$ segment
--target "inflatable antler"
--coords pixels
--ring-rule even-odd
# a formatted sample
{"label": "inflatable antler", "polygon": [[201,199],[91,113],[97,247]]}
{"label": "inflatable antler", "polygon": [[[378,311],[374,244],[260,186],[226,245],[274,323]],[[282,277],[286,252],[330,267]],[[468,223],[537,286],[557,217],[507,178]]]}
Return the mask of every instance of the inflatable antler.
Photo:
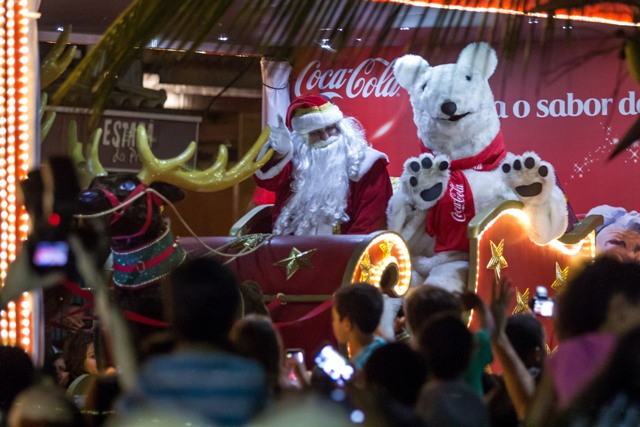
{"label": "inflatable antler", "polygon": [[82,188],[87,188],[94,177],[107,175],[99,160],[98,153],[99,143],[102,133],[102,128],[96,129],[90,136],[91,141],[88,148],[88,152],[86,158],[83,148],[83,144],[78,141],[77,132],[77,125],[74,119],[69,123],[68,152],[76,168],[78,178]]}
{"label": "inflatable antler", "polygon": [[255,171],[263,166],[271,157],[273,152],[270,148],[265,155],[258,161],[254,161],[261,149],[268,139],[270,131],[268,125],[262,132],[252,147],[234,167],[227,169],[228,153],[226,146],[221,145],[216,161],[212,166],[205,170],[188,170],[183,167],[188,160],[192,157],[196,149],[196,142],[191,142],[185,151],[173,159],[161,160],[156,158],[151,151],[145,127],[140,124],[137,129],[136,144],[143,165],[142,169],[138,174],[139,179],[146,184],[158,181],[172,184],[184,189],[201,192],[211,192],[225,189],[250,177]]}
{"label": "inflatable antler", "polygon": [[70,26],[65,26],[63,31],[58,38],[55,44],[47,54],[45,58],[41,61],[40,80],[40,87],[43,89],[49,86],[53,82],[68,68],[74,57],[76,49],[76,46],[71,46],[67,49],[67,44],[71,30]]}

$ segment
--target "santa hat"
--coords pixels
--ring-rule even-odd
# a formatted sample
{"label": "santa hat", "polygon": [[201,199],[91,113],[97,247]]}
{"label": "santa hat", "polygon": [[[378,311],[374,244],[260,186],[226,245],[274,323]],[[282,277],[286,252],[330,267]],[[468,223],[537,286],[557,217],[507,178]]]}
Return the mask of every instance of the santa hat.
{"label": "santa hat", "polygon": [[335,124],[343,118],[343,115],[339,108],[324,97],[319,95],[304,95],[293,100],[289,106],[287,113],[287,119],[286,124],[288,128],[300,133],[308,133]]}

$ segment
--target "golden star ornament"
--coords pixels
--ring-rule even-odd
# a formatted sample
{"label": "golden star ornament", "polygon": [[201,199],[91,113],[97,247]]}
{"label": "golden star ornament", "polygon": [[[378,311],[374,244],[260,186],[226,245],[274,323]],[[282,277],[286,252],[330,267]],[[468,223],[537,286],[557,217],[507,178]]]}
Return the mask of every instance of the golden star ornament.
{"label": "golden star ornament", "polygon": [[368,252],[366,253],[365,253],[359,265],[361,270],[360,277],[360,282],[368,282],[370,278],[371,274],[372,265],[370,260],[370,256]]}
{"label": "golden star ornament", "polygon": [[318,250],[316,249],[312,249],[302,252],[298,248],[293,247],[288,257],[283,259],[279,261],[274,264],[275,266],[284,267],[286,270],[286,279],[288,280],[301,268],[311,268],[313,267],[310,261],[311,256]]}
{"label": "golden star ornament", "polygon": [[530,291],[527,287],[522,294],[516,287],[516,305],[513,310],[512,314],[525,313],[529,311],[529,301]]}
{"label": "golden star ornament", "polygon": [[569,265],[563,269],[559,266],[558,262],[556,262],[555,267],[555,279],[551,286],[554,290],[558,291],[562,291],[567,282],[567,278],[569,270]]}
{"label": "golden star ornament", "polygon": [[490,241],[490,247],[492,256],[486,268],[494,270],[496,280],[500,279],[501,269],[509,267],[506,260],[503,256],[504,244],[504,240],[501,240],[497,246],[493,241]]}

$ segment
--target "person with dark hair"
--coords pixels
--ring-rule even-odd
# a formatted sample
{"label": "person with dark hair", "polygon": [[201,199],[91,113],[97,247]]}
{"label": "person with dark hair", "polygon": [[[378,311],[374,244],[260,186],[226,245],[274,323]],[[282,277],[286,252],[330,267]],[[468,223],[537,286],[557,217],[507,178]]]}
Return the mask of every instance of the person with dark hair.
{"label": "person with dark hair", "polygon": [[463,310],[473,310],[478,321],[478,331],[473,334],[474,345],[471,360],[463,376],[464,381],[468,383],[476,392],[479,396],[483,396],[482,378],[485,367],[494,360],[491,349],[490,336],[493,330],[493,318],[487,306],[475,293],[465,292],[455,294],[437,286],[423,285],[411,290],[405,301],[405,311],[407,322],[407,327],[412,335],[414,348],[419,348],[419,343],[415,340],[420,337],[425,326],[435,316],[443,314],[450,314],[462,319]]}
{"label": "person with dark hair", "polygon": [[35,375],[35,370],[32,362],[28,354],[23,350],[19,348],[10,346],[0,346],[0,423],[7,414],[17,395],[31,385]]}
{"label": "person with dark hair", "polygon": [[461,378],[470,363],[473,347],[473,336],[459,317],[454,314],[443,313],[433,317],[424,325],[419,340],[420,353],[424,356],[429,370],[428,379],[422,389],[416,405],[416,410],[422,417],[428,425],[458,427],[469,426],[478,427],[489,426],[489,419],[487,410],[481,398]]}
{"label": "person with dark hair", "polygon": [[135,410],[147,408],[197,415],[216,425],[241,426],[261,410],[267,398],[267,392],[264,371],[258,362],[240,357],[232,353],[229,338],[229,332],[240,311],[240,296],[237,280],[232,271],[211,257],[190,258],[173,271],[162,285],[164,303],[171,331],[177,339],[175,348],[170,354],[160,354],[148,359],[138,375],[135,389],[125,395],[118,407],[123,415],[129,414]]}
{"label": "person with dark hair", "polygon": [[374,350],[364,365],[363,372],[364,383],[366,388],[373,388],[383,391],[385,395],[409,408],[413,408],[417,401],[420,390],[427,378],[427,368],[424,358],[417,352],[402,342],[392,342],[381,346]]}
{"label": "person with dark hair", "polygon": [[350,357],[350,362],[357,370],[361,370],[372,352],[377,348],[385,344],[385,340],[374,334],[381,320],[383,308],[383,297],[379,289],[367,283],[357,283],[342,287],[334,294],[334,304],[332,308],[332,324],[334,335],[339,344],[344,344],[348,346]]}
{"label": "person with dark hair", "polygon": [[65,364],[68,374],[68,381],[69,387],[78,378],[84,375],[91,374],[98,374],[95,356],[94,333],[81,330],[66,339],[63,352]]}
{"label": "person with dark hair", "polygon": [[407,327],[411,335],[415,339],[419,337],[424,326],[429,320],[431,316],[444,312],[455,313],[460,313],[462,309],[459,299],[452,293],[442,288],[429,285],[424,285],[412,289],[407,296],[405,300],[404,311],[406,317]]}
{"label": "person with dark hair", "polygon": [[585,266],[575,278],[569,282],[557,299],[555,317],[555,330],[560,341],[556,352],[547,361],[539,387],[527,418],[528,424],[535,426],[547,424],[548,419],[552,418],[556,411],[565,409],[606,363],[611,354],[619,336],[640,324],[640,264],[619,261],[613,258],[602,257]]}
{"label": "person with dark hair", "polygon": [[495,325],[494,333],[491,338],[492,349],[502,368],[502,375],[485,375],[486,380],[492,380],[492,386],[485,396],[493,427],[514,427],[519,425],[524,418],[535,393],[536,386],[546,357],[545,341],[546,341],[544,329],[540,321],[533,315],[528,313],[508,316],[508,308],[514,296],[510,280],[503,275],[499,281],[493,283],[491,307]]}
{"label": "person with dark hair", "polygon": [[535,369],[539,371],[542,369],[546,355],[545,343],[546,341],[546,336],[544,328],[540,320],[531,314],[516,314],[508,317],[506,321],[505,333],[516,353],[528,369]]}
{"label": "person with dark hair", "polygon": [[[251,314],[239,320],[233,325],[230,334],[230,338],[236,352],[240,355],[258,361],[265,370],[268,390],[274,395],[278,395],[284,389],[294,389],[293,385],[288,382],[284,372],[284,351],[280,334],[269,317],[263,315]],[[301,378],[301,385],[306,383],[306,378]],[[292,363],[296,361],[286,361]]]}

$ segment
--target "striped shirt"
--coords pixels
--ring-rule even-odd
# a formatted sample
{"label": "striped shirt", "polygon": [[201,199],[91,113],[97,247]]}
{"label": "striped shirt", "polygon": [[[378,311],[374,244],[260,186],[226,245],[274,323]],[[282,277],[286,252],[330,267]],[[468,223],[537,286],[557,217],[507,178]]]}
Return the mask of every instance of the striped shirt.
{"label": "striped shirt", "polygon": [[139,374],[135,390],[121,401],[118,408],[120,414],[125,416],[131,411],[149,408],[197,415],[217,425],[224,426],[237,426],[246,424],[251,417],[261,410],[267,400],[267,392],[263,368],[255,362],[221,351],[201,352],[185,351],[156,357],[147,362]]}

